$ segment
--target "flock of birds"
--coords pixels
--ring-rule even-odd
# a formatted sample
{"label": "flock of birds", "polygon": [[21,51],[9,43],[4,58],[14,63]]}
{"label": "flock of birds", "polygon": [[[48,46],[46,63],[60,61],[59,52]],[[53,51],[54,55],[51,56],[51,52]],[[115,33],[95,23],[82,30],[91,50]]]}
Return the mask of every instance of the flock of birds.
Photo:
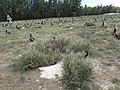
{"label": "flock of birds", "polygon": [[[60,25],[62,23],[66,23],[71,21],[73,24],[76,20],[73,18],[72,17],[70,21],[70,18],[68,19],[62,20],[64,19],[59,19],[59,20],[56,24]],[[113,28],[113,33],[112,34],[116,39],[120,40],[120,34],[117,33],[117,28],[116,30],[115,24]],[[30,42],[34,42],[35,40],[35,39],[32,34],[33,33],[29,33],[29,40]],[[20,30],[22,28],[18,22],[18,25],[16,25],[16,29]],[[5,30],[5,34],[7,34],[11,35],[12,34],[11,31],[7,30]],[[89,56],[89,52],[87,51],[85,51],[85,54],[84,58],[85,58]],[[41,25],[45,25],[48,20],[47,18],[46,21],[41,21]],[[106,19],[104,17],[104,21],[103,20],[102,25],[100,26],[104,27],[105,26],[104,22]],[[56,22],[51,22],[50,24],[52,27],[55,23]],[[93,18],[95,23],[96,21],[97,23],[97,19],[95,18]],[[31,26],[31,25],[27,23],[28,24],[24,24],[24,26],[28,27],[26,26],[29,25]],[[40,24],[40,22],[39,22],[36,24]],[[55,39],[55,36],[52,38]],[[42,28],[40,27],[42,26],[38,27],[38,28]],[[78,18],[79,18],[79,17],[78,16]],[[82,16],[82,18],[83,18],[83,17]],[[113,18],[112,17],[112,19],[113,19]],[[4,26],[4,25],[3,24],[3,26]],[[6,28],[6,25],[5,26]]]}

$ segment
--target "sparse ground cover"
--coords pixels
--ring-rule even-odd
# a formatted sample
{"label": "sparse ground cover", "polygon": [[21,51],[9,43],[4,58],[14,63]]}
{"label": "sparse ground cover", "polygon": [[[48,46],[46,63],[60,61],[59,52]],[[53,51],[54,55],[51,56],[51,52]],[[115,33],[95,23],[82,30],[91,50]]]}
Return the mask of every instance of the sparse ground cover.
{"label": "sparse ground cover", "polygon": [[[52,79],[48,80],[43,78],[40,78],[40,72],[37,68],[41,66],[45,66],[52,65],[62,60],[66,60],[66,56],[68,56],[72,54],[73,57],[79,57],[75,55],[81,54],[80,55],[80,57],[84,58],[85,51],[89,51],[89,57],[86,59],[90,60],[91,64],[90,64],[93,68],[92,76],[90,77],[91,82],[93,82],[92,89],[99,90],[119,90],[120,88],[119,80],[120,76],[120,40],[118,40],[112,36],[113,28],[114,24],[116,26],[117,30],[117,32],[120,32],[119,30],[120,26],[120,15],[100,15],[96,16],[86,16],[66,18],[56,18],[36,20],[14,21],[12,26],[11,28],[5,27],[5,22],[1,22],[0,25],[0,90],[56,90],[63,90],[62,86],[61,78],[57,77],[56,79]],[[33,33],[32,34],[35,39],[35,42],[29,42],[29,33]],[[11,34],[5,34],[5,30],[7,30],[11,32]],[[80,69],[74,69],[77,68],[75,65],[72,69],[78,70],[80,73]],[[74,62],[73,65],[76,64],[77,66],[77,62]],[[78,81],[77,77],[73,79]],[[102,26],[103,21],[104,22],[104,26]],[[73,72],[77,74],[77,71]],[[23,70],[28,70],[26,71],[24,72]],[[78,64],[82,59],[79,61]],[[12,67],[14,66],[15,68]]]}

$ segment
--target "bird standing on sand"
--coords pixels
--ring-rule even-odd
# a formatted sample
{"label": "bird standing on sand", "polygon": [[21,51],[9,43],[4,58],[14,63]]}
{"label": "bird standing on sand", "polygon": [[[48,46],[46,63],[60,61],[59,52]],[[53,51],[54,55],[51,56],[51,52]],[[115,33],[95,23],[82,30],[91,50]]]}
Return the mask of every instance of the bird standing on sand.
{"label": "bird standing on sand", "polygon": [[117,30],[114,26],[113,36],[117,39],[120,40],[120,33],[117,34],[117,32],[116,34]]}
{"label": "bird standing on sand", "polygon": [[35,39],[33,37],[31,33],[30,34],[30,39],[29,37],[30,42],[34,42]]}
{"label": "bird standing on sand", "polygon": [[85,51],[85,55],[84,58],[87,58],[89,54],[88,51]]}

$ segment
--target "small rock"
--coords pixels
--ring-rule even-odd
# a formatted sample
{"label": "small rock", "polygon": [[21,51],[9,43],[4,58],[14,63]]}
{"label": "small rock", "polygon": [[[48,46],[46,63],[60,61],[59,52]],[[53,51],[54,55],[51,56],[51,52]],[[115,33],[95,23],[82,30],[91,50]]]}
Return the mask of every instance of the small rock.
{"label": "small rock", "polygon": [[23,29],[25,29],[25,27],[20,27]]}
{"label": "small rock", "polygon": [[36,82],[39,83],[39,80],[37,78]]}
{"label": "small rock", "polygon": [[69,29],[71,30],[75,27],[71,27]]}
{"label": "small rock", "polygon": [[44,87],[40,85],[39,88],[40,89],[42,89]]}

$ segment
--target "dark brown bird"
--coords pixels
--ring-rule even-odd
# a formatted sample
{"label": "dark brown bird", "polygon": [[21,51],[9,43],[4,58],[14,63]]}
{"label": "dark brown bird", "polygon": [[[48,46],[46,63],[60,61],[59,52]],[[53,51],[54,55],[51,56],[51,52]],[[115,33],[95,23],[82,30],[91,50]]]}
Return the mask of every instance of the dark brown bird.
{"label": "dark brown bird", "polygon": [[104,22],[102,22],[102,27],[104,27]]}
{"label": "dark brown bird", "polygon": [[6,29],[5,34],[7,34],[11,35],[11,32],[7,30]]}
{"label": "dark brown bird", "polygon": [[114,27],[113,35],[116,39],[120,40],[120,33],[117,33],[117,29],[115,28]]}
{"label": "dark brown bird", "polygon": [[17,25],[16,24],[16,27],[19,31],[21,27]]}
{"label": "dark brown bird", "polygon": [[55,36],[51,36],[51,38],[55,40],[57,38]]}
{"label": "dark brown bird", "polygon": [[33,37],[31,33],[30,34],[30,39],[29,37],[30,42],[34,42],[35,39]]}
{"label": "dark brown bird", "polygon": [[117,30],[114,26],[114,33],[116,33],[116,29]]}
{"label": "dark brown bird", "polygon": [[89,55],[88,51],[85,51],[85,55],[84,58],[87,58]]}
{"label": "dark brown bird", "polygon": [[56,37],[54,35],[53,37],[54,41]]}

